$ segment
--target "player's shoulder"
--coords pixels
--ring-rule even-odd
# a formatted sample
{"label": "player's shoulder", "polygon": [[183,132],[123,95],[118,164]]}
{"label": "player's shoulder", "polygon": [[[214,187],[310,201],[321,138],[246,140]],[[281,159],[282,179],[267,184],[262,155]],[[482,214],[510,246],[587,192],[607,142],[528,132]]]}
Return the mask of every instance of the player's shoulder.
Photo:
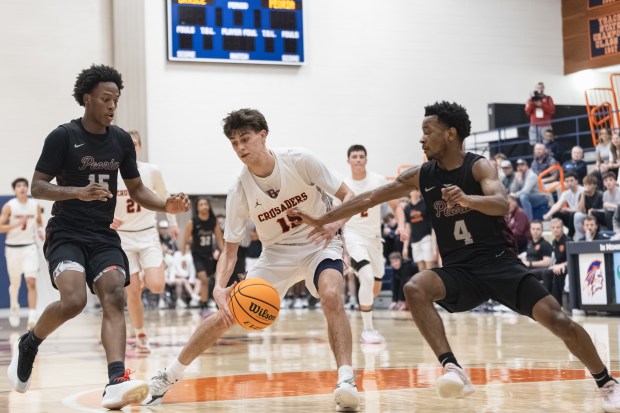
{"label": "player's shoulder", "polygon": [[111,125],[109,131],[109,136],[113,136],[120,142],[124,144],[128,144],[133,145],[133,141],[129,133],[122,128],[116,125]]}
{"label": "player's shoulder", "polygon": [[305,148],[299,147],[291,147],[289,148],[278,148],[272,149],[273,153],[281,157],[285,157],[295,162],[298,161],[303,160],[314,157],[316,156],[309,150]]}

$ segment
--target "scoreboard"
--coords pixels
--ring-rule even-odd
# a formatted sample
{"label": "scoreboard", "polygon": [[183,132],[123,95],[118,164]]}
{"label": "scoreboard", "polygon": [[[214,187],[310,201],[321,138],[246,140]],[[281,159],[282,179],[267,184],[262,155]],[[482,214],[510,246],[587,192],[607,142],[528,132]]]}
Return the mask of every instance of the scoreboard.
{"label": "scoreboard", "polygon": [[221,62],[301,65],[304,61],[302,0],[245,0],[241,1],[217,0],[167,0],[168,60],[175,61]]}

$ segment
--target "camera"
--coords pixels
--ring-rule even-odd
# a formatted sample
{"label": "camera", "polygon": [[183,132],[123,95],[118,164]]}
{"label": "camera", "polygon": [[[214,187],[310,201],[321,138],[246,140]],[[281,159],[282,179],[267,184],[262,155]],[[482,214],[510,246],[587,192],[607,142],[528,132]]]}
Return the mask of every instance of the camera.
{"label": "camera", "polygon": [[531,96],[531,100],[534,101],[539,101],[543,99],[544,94],[536,90],[532,92]]}

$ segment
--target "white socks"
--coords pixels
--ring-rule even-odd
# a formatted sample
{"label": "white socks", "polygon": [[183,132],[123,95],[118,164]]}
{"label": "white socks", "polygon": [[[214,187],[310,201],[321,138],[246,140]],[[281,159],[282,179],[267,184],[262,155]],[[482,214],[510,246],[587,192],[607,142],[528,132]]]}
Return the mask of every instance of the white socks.
{"label": "white socks", "polygon": [[364,330],[374,330],[373,320],[372,318],[373,312],[371,311],[361,311],[362,320],[363,322],[363,326]]}
{"label": "white socks", "polygon": [[354,374],[352,366],[346,365],[344,365],[338,368],[338,383],[340,383],[343,381],[354,378]]}
{"label": "white socks", "polygon": [[187,367],[188,366],[183,364],[176,358],[166,369],[166,374],[170,382],[174,382],[181,379],[183,376],[184,372]]}

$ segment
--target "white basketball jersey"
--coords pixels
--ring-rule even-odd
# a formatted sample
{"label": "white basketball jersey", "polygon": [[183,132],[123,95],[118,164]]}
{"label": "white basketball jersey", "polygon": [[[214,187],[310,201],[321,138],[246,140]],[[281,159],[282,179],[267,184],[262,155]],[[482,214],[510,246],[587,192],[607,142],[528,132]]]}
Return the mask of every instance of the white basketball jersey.
{"label": "white basketball jersey", "polygon": [[21,220],[25,217],[27,217],[26,228],[19,227],[11,230],[7,233],[5,244],[8,245],[25,245],[35,243],[36,223],[38,204],[34,200],[30,198],[24,203],[20,203],[16,197],[8,201],[11,212],[9,222],[9,226],[18,225]]}
{"label": "white basketball jersey", "polygon": [[[117,201],[114,216],[122,220],[123,224],[116,230],[121,231],[138,231],[149,228],[154,226],[156,222],[156,212],[143,208],[136,202],[129,197],[129,193],[123,180],[119,175],[117,190]],[[142,182],[147,187],[163,198],[167,195],[158,193],[162,191],[155,185],[154,174],[159,172],[157,166],[144,162],[138,162],[138,168]]]}
{"label": "white basketball jersey", "polygon": [[267,247],[276,243],[287,244],[309,244],[306,237],[312,228],[305,224],[301,224],[298,220],[290,219],[286,213],[289,208],[296,207],[302,211],[314,216],[321,216],[331,208],[331,198],[315,185],[309,185],[302,178],[290,158],[288,152],[272,150],[279,168],[281,181],[280,190],[276,198],[272,198],[260,189],[248,168],[244,167],[239,180],[247,198],[250,219],[255,223],[257,233],[264,247]]}
{"label": "white basketball jersey", "polygon": [[[367,210],[352,216],[349,221],[345,224],[344,230],[345,242],[347,233],[353,233],[364,238],[381,236],[381,205],[379,204]],[[362,180],[355,180],[349,176],[343,180],[356,195],[378,188],[388,182],[386,178],[378,174],[371,172],[367,172],[366,177]]]}

